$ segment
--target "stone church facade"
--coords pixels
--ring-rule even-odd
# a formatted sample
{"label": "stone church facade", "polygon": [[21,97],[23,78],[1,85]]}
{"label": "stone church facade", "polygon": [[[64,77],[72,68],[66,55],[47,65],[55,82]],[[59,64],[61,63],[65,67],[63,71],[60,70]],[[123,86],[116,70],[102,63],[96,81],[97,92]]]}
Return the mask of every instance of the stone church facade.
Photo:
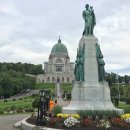
{"label": "stone church facade", "polygon": [[63,43],[62,44],[60,39],[59,39],[57,44],[55,44],[52,48],[51,53],[49,57],[49,61],[48,62],[44,62],[44,74],[39,74],[37,77],[37,82],[40,83],[44,82],[45,83],[53,83],[57,82],[66,83],[72,83],[74,80],[74,62],[70,62],[70,57],[69,59],[68,51],[66,47]]}

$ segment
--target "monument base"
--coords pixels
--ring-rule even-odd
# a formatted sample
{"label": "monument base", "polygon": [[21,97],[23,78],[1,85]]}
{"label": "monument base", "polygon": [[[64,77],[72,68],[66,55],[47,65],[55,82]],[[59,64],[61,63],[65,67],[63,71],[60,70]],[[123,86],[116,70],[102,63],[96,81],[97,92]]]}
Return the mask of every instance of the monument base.
{"label": "monument base", "polygon": [[98,110],[111,111],[115,111],[119,114],[122,114],[124,111],[122,109],[118,109],[114,107],[111,101],[110,94],[110,90],[108,85],[107,82],[104,81],[94,85],[95,84],[91,85],[93,86],[85,84],[84,82],[80,82],[76,81],[72,90],[72,99],[68,107],[63,107],[62,112],[65,113],[72,114],[77,113],[78,110],[94,110],[92,111]]}

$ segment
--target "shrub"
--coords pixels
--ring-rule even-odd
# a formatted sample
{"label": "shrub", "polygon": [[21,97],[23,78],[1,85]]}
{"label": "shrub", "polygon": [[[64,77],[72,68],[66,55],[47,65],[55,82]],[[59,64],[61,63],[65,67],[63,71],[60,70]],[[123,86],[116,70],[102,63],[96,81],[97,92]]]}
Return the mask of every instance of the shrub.
{"label": "shrub", "polygon": [[104,117],[105,118],[111,117],[115,117],[119,116],[117,112],[113,110],[114,111],[110,111],[98,110],[93,110],[95,111],[89,110],[80,110],[76,112],[82,117],[91,117],[95,118],[97,116],[100,118]]}
{"label": "shrub", "polygon": [[38,97],[36,98],[35,99],[32,103],[32,107],[37,108],[38,108],[39,102],[39,98]]}
{"label": "shrub", "polygon": [[52,108],[52,112],[53,112],[55,116],[60,113],[62,112],[62,107],[60,106],[54,106],[53,110]]}
{"label": "shrub", "polygon": [[71,100],[71,93],[69,93],[67,94],[66,95],[67,100]]}
{"label": "shrub", "polygon": [[8,102],[9,101],[5,99],[4,102]]}
{"label": "shrub", "polygon": [[13,101],[16,101],[16,99],[13,99]]}
{"label": "shrub", "polygon": [[11,105],[10,108],[11,111],[16,109],[16,106],[15,105]]}
{"label": "shrub", "polygon": [[19,98],[19,100],[22,100],[22,98]]}
{"label": "shrub", "polygon": [[91,118],[92,114],[92,111],[90,110],[80,110],[76,112],[82,117],[86,117],[90,116]]}
{"label": "shrub", "polygon": [[4,110],[0,110],[0,114],[4,114]]}
{"label": "shrub", "polygon": [[130,104],[130,99],[127,99],[126,102],[126,104]]}
{"label": "shrub", "polygon": [[130,98],[126,97],[121,97],[120,100],[121,101],[127,102],[125,101],[130,100]]}

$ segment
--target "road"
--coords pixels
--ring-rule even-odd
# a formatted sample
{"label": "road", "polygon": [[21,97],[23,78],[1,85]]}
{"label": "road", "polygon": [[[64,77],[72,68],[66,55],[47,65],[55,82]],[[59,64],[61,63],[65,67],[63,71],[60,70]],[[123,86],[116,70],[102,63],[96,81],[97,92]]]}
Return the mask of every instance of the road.
{"label": "road", "polygon": [[19,121],[20,121],[25,118],[30,116],[30,114],[19,114],[15,115],[12,115],[0,116],[0,130],[21,130],[18,128],[14,128],[14,124],[18,122]]}
{"label": "road", "polygon": [[[38,94],[39,92],[39,90],[32,90],[28,92],[22,92],[10,97],[11,98],[6,98],[7,101],[8,100],[16,99],[23,98],[29,96],[31,96],[33,94]],[[5,99],[0,99],[0,101],[5,100]]]}

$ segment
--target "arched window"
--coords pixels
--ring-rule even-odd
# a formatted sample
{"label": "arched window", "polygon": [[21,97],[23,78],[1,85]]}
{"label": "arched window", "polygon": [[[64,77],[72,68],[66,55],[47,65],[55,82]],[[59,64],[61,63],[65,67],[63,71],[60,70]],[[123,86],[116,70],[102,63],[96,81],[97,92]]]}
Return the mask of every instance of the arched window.
{"label": "arched window", "polygon": [[69,77],[67,77],[67,82],[69,82]]}
{"label": "arched window", "polygon": [[52,81],[53,82],[55,82],[55,78],[53,76]]}
{"label": "arched window", "polygon": [[48,77],[47,80],[47,82],[50,82],[50,77]]}
{"label": "arched window", "polygon": [[64,77],[62,77],[62,82],[64,82]]}
{"label": "arched window", "polygon": [[57,78],[57,83],[61,82],[60,81],[60,78],[58,76]]}

